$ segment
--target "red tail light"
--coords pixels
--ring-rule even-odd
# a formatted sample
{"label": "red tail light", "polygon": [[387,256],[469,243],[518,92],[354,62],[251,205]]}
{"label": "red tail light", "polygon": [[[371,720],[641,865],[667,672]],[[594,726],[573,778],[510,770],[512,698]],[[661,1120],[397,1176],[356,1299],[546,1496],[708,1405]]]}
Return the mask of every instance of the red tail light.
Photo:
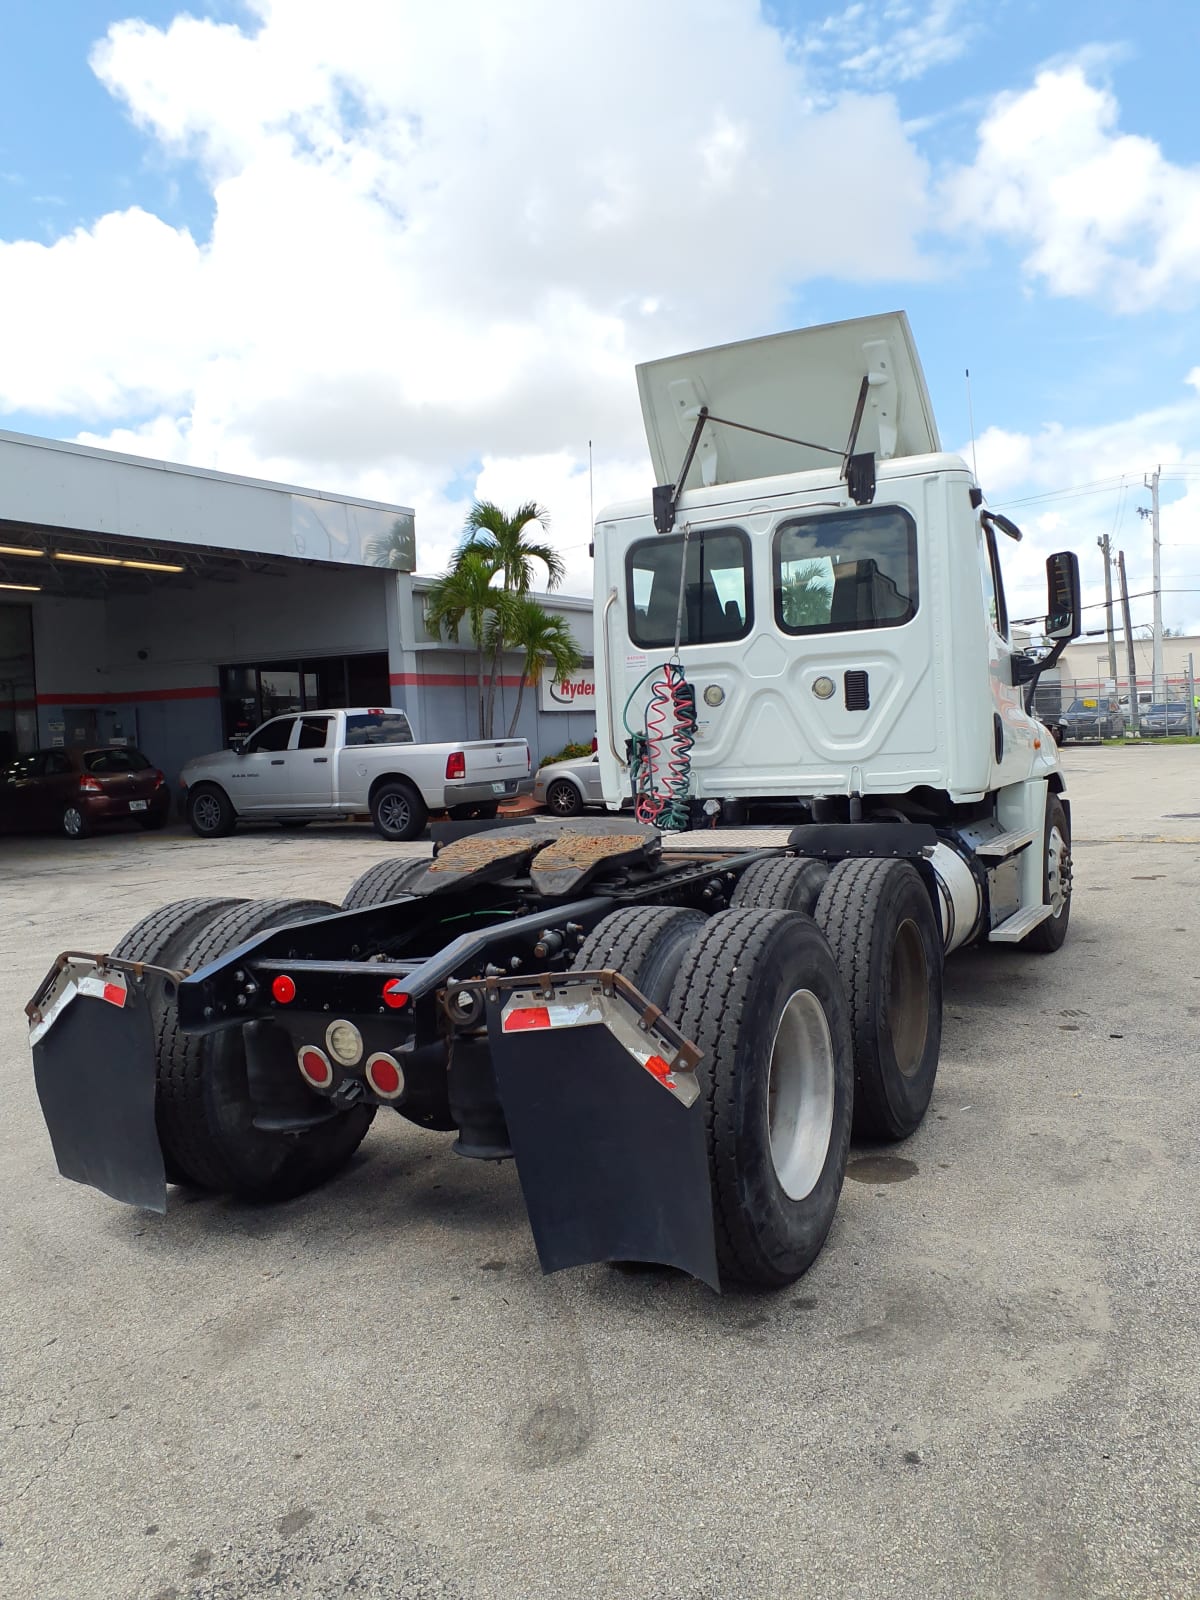
{"label": "red tail light", "polygon": [[80,792],[98,794],[103,793],[103,785],[94,777],[89,775],[85,775],[80,778],[79,785]]}
{"label": "red tail light", "polygon": [[166,782],[165,776],[161,771],[156,769],[154,773],[154,777],[155,781],[154,786],[156,790],[161,787],[163,787]]}
{"label": "red tail light", "polygon": [[531,772],[531,751],[527,744],[527,777]]}
{"label": "red tail light", "polygon": [[450,754],[447,759],[445,772],[446,780],[465,778],[465,752],[458,751]]}

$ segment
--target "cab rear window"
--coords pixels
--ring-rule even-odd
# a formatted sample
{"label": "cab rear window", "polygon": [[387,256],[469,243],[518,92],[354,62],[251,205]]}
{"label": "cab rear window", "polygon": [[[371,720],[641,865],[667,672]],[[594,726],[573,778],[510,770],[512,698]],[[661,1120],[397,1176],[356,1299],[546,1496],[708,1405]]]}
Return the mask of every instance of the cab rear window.
{"label": "cab rear window", "polygon": [[632,544],[625,561],[630,639],[638,645],[657,648],[673,646],[678,622],[680,646],[728,642],[746,637],[753,623],[749,539],[741,529],[726,528],[692,532],[686,541],[682,535],[659,536]]}
{"label": "cab rear window", "polygon": [[915,521],[899,507],[871,507],[857,511],[791,520],[780,525],[774,537],[773,572],[775,619],[781,629],[792,635],[856,631],[903,625],[914,617],[919,603]]}
{"label": "cab rear window", "polygon": [[347,715],[345,740],[346,746],[366,746],[400,744],[413,742],[412,730],[405,713],[391,708]]}

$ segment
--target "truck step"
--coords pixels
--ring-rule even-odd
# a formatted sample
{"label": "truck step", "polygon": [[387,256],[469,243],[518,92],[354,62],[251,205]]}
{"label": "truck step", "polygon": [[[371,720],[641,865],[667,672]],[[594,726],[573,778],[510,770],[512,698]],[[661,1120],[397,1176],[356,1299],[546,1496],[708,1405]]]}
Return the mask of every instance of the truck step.
{"label": "truck step", "polygon": [[989,934],[989,941],[994,942],[1017,943],[1052,914],[1052,908],[1048,904],[1024,908],[993,928]]}
{"label": "truck step", "polygon": [[1037,829],[1014,829],[983,841],[976,846],[976,854],[982,857],[995,858],[1005,858],[1028,846],[1035,839]]}

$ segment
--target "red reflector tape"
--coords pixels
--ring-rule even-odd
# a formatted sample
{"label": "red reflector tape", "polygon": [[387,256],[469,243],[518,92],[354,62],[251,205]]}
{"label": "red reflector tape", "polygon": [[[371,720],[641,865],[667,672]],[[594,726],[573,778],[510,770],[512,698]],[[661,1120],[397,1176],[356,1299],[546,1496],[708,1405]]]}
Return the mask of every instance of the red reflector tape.
{"label": "red reflector tape", "polygon": [[508,1013],[503,1019],[503,1032],[541,1029],[548,1029],[551,1025],[549,1011],[546,1006],[519,1008]]}
{"label": "red reflector tape", "polygon": [[126,1002],[127,994],[125,986],[106,982],[103,989],[102,998],[108,1003],[122,1008]]}

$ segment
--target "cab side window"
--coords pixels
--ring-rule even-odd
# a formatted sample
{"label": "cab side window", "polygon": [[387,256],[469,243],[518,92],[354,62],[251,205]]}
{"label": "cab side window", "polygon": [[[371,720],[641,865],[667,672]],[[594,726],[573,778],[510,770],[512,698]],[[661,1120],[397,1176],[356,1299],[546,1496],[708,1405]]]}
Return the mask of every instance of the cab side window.
{"label": "cab side window", "polygon": [[268,723],[254,733],[246,743],[244,749],[247,754],[263,752],[281,752],[287,750],[295,718],[285,717]]}
{"label": "cab side window", "polygon": [[992,528],[981,523],[979,527],[979,550],[984,600],[993,628],[1006,641],[1009,637],[1008,618],[995,534]]}
{"label": "cab side window", "polygon": [[310,749],[322,749],[326,747],[330,726],[333,719],[323,716],[308,716],[300,718],[300,730],[296,748],[303,750]]}

